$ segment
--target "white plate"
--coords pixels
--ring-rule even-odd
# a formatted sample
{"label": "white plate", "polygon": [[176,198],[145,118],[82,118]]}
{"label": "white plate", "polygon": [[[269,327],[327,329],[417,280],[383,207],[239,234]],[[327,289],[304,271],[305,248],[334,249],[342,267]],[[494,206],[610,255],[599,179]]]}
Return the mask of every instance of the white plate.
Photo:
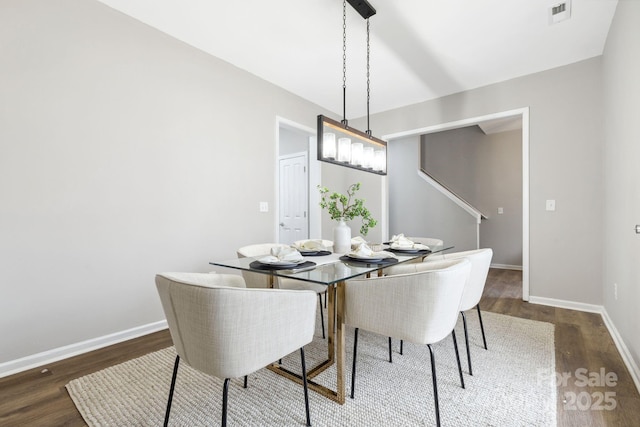
{"label": "white plate", "polygon": [[267,262],[259,260],[258,261],[259,263],[265,265],[275,266],[282,267],[293,267],[297,266],[297,265],[305,262],[305,260],[297,261],[281,261]]}
{"label": "white plate", "polygon": [[375,257],[371,257],[361,256],[356,254],[348,253],[347,256],[348,257],[355,260],[364,261],[373,261],[371,262],[381,261],[387,258]]}
{"label": "white plate", "polygon": [[391,247],[389,248],[395,251],[410,253],[416,253],[421,251],[425,249],[406,248],[404,247]]}

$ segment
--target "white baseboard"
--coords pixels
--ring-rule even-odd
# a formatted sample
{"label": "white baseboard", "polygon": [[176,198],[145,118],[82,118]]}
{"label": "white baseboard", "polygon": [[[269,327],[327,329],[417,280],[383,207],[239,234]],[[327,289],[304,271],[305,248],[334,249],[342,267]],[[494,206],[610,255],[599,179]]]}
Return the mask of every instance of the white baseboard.
{"label": "white baseboard", "polygon": [[160,321],[138,327],[69,345],[50,350],[0,364],[0,378],[4,377],[53,362],[71,357],[91,351],[121,342],[162,330],[168,328],[166,320]]}
{"label": "white baseboard", "polygon": [[640,394],[640,368],[632,356],[610,317],[603,306],[548,298],[531,296],[529,302],[531,303],[551,306],[587,312],[597,313],[601,315],[604,323],[608,330]]}
{"label": "white baseboard", "polygon": [[523,269],[522,265],[517,265],[497,264],[491,264],[490,267],[493,268],[500,269],[517,270],[522,271]]}
{"label": "white baseboard", "polygon": [[605,324],[610,333],[617,348],[625,364],[626,365],[639,393],[640,393],[640,368],[634,359],[628,349],[605,308],[603,306],[602,313],[602,317]]}
{"label": "white baseboard", "polygon": [[542,297],[530,296],[529,302],[531,303],[550,306],[561,308],[574,310],[586,312],[598,313],[602,313],[603,306],[599,305],[575,302],[571,301],[548,298]]}

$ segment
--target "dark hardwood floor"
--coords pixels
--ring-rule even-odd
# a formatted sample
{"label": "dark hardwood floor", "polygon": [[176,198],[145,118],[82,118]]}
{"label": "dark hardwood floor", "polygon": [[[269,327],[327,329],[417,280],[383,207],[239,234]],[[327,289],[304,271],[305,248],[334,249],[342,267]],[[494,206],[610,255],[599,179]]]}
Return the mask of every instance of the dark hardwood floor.
{"label": "dark hardwood floor", "polygon": [[[640,396],[604,324],[601,315],[526,303],[522,301],[521,271],[491,269],[481,304],[483,310],[555,324],[556,374],[558,381],[557,393],[558,426],[599,426],[634,427],[640,425]],[[64,387],[70,380],[171,345],[171,340],[167,330],[149,335],[0,379],[0,426],[86,426]],[[614,385],[610,374],[608,386],[597,384],[608,376],[601,375],[602,369],[605,373],[614,373],[617,378]]]}
{"label": "dark hardwood floor", "polygon": [[[640,395],[603,321],[602,315],[527,303],[522,301],[522,275],[520,271],[491,269],[480,305],[483,310],[524,318],[552,323],[555,325],[555,345],[557,400],[557,425],[561,427],[603,426],[630,427],[640,426]],[[618,379],[614,382],[613,375]]]}

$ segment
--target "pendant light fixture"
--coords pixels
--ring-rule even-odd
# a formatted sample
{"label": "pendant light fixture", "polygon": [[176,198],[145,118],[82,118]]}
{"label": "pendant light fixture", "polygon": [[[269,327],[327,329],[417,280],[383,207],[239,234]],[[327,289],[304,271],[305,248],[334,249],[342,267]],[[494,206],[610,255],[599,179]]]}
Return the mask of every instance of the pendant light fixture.
{"label": "pendant light fixture", "polygon": [[370,90],[370,31],[369,18],[375,14],[376,10],[365,0],[348,0],[349,4],[366,20],[367,42],[367,130],[363,132],[349,126],[346,117],[346,6],[347,0],[343,0],[343,119],[339,122],[322,115],[318,115],[317,122],[318,146],[318,160],[377,174],[382,175],[387,175],[387,142],[373,136],[370,129],[369,114]]}

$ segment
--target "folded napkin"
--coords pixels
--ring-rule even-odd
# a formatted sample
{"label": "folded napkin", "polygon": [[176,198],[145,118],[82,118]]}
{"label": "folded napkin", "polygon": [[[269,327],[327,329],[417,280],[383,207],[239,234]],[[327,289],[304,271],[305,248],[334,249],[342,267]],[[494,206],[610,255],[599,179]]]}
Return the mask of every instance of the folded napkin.
{"label": "folded napkin", "polygon": [[351,249],[353,250],[357,248],[360,244],[367,244],[366,240],[360,236],[357,236],[351,239]]}
{"label": "folded napkin", "polygon": [[348,254],[357,258],[397,258],[394,254],[384,251],[376,252],[371,249],[366,243],[361,243],[353,250]]}
{"label": "folded napkin", "polygon": [[271,250],[271,255],[261,258],[257,261],[268,264],[271,263],[283,262],[298,263],[304,262],[304,258],[299,251],[293,248],[289,247],[273,247]]}
{"label": "folded napkin", "polygon": [[363,237],[359,236],[358,236],[351,238],[351,244],[354,245],[358,245],[362,243],[366,243],[366,241]]}
{"label": "folded napkin", "polygon": [[325,251],[329,249],[323,244],[322,240],[307,240],[305,241],[296,243],[292,247],[300,251]]}
{"label": "folded napkin", "polygon": [[390,248],[395,249],[405,249],[413,250],[411,249],[420,250],[427,250],[431,249],[428,246],[418,243],[412,241],[406,237],[401,232],[401,234],[393,236],[391,240]]}

